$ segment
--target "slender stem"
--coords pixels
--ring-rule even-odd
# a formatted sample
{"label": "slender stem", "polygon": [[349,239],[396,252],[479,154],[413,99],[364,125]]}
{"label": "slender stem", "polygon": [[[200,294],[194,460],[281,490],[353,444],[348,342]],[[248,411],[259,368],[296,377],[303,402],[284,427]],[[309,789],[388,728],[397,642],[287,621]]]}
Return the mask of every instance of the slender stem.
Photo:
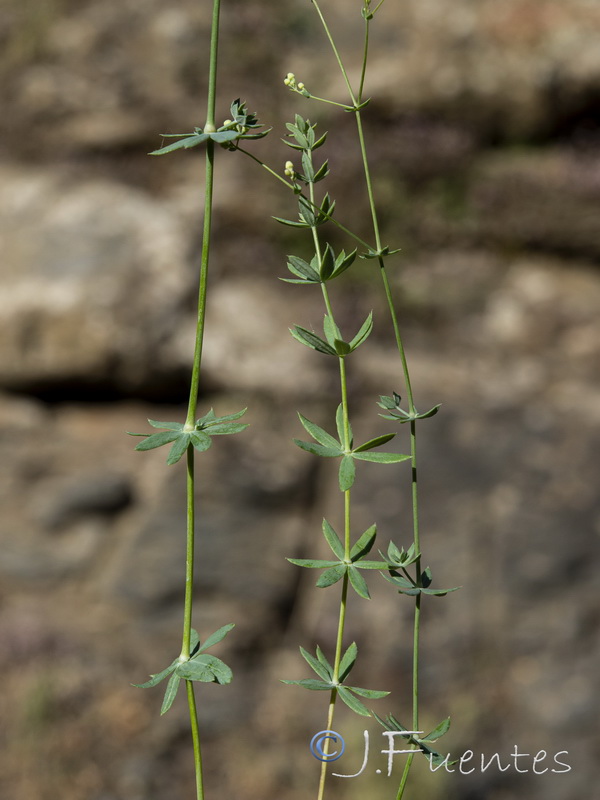
{"label": "slender stem", "polygon": [[186,685],[192,733],[196,782],[196,788],[197,800],[204,800],[203,774],[201,749],[197,713],[194,691],[193,681],[186,681]]}
{"label": "slender stem", "polygon": [[[398,350],[400,356],[410,413],[415,413],[414,399],[407,360],[398,322],[396,311],[383,257],[379,256],[379,265]],[[355,109],[355,117],[376,246],[377,251],[381,251],[382,247],[377,210],[374,195],[360,109]],[[418,730],[419,712],[419,656],[420,606],[421,594],[415,597],[413,632],[412,690],[412,720],[413,730]],[[411,485],[413,532],[413,542],[416,553],[420,553],[420,543],[418,507],[416,428],[415,419],[410,423],[411,456]],[[322,13],[317,2],[312,0],[318,13],[349,91],[353,104],[358,105],[341,58]],[[368,56],[368,19],[367,22],[363,60],[358,98],[361,99],[365,76]],[[414,756],[410,755],[407,760],[396,800],[401,800]],[[421,561],[418,557],[415,563],[417,586],[421,584]],[[382,4],[383,0],[376,6],[376,12]]]}
{"label": "slender stem", "polygon": [[[212,216],[214,169],[214,141],[208,140],[206,144],[205,183],[205,200],[196,333],[188,408],[185,426],[189,431],[194,428],[198,398],[205,320]],[[189,659],[191,654],[192,609],[193,601],[195,534],[195,495],[194,450],[191,444],[186,452],[186,488],[187,498],[185,599],[181,659]],[[214,0],[211,33],[207,114],[205,130],[214,129],[220,0]],[[193,683],[186,679],[186,686],[192,735],[197,795],[197,800],[204,800],[203,772],[200,737]]]}

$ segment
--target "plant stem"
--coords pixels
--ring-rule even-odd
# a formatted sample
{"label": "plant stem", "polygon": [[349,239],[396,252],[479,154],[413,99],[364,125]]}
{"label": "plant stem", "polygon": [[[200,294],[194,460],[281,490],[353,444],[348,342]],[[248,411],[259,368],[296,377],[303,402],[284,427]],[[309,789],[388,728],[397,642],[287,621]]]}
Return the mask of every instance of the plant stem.
{"label": "plant stem", "polygon": [[[189,430],[194,429],[197,407],[205,321],[212,215],[214,172],[214,142],[209,139],[206,144],[205,179],[205,200],[196,333],[188,408],[185,426]],[[184,617],[181,660],[190,659],[194,573],[195,527],[195,499],[194,450],[191,444],[187,451],[186,491],[187,495],[187,522],[186,571]],[[209,64],[209,78],[206,122],[205,129],[214,129],[220,0],[214,0],[213,7]],[[200,738],[193,682],[186,679],[186,687],[192,734],[197,794],[197,800],[204,800],[203,773]]]}
{"label": "plant stem", "polygon": [[[415,414],[414,398],[408,365],[390,285],[385,266],[384,258],[380,256],[378,260],[385,293],[401,363],[410,414]],[[382,247],[377,209],[374,196],[360,108],[354,110],[355,117],[376,246],[376,251],[381,251]],[[413,632],[412,689],[412,720],[413,730],[418,730],[419,718],[419,658],[420,606],[421,594],[415,597]],[[316,0],[312,0],[319,16],[347,86],[349,94],[354,105],[358,105],[362,98],[368,56],[369,34],[369,19],[365,23],[365,39],[358,97],[358,102],[353,91],[345,67],[323,15]],[[410,425],[411,461],[411,492],[413,531],[413,542],[416,553],[420,553],[420,542],[418,506],[416,421],[412,419]],[[396,799],[401,800],[414,756],[409,754]],[[421,584],[421,561],[419,556],[415,562],[417,585]],[[382,0],[375,9],[376,12],[382,4]]]}

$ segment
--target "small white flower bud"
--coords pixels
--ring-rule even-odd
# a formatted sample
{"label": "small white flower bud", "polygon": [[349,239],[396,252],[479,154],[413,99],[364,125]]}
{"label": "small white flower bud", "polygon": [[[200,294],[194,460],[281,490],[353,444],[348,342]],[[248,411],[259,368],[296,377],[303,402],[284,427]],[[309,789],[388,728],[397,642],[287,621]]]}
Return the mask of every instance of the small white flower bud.
{"label": "small white flower bud", "polygon": [[298,90],[303,91],[305,87],[305,84],[302,82],[301,82],[297,84],[297,86]]}

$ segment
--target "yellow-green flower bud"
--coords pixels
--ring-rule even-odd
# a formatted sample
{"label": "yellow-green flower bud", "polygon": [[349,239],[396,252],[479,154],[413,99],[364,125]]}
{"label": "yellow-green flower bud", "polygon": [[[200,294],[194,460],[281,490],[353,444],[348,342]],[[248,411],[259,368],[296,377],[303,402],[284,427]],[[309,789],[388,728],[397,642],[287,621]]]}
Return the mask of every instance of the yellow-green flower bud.
{"label": "yellow-green flower bud", "polygon": [[299,90],[301,91],[304,90],[305,86],[303,82],[301,82],[297,84],[298,91]]}

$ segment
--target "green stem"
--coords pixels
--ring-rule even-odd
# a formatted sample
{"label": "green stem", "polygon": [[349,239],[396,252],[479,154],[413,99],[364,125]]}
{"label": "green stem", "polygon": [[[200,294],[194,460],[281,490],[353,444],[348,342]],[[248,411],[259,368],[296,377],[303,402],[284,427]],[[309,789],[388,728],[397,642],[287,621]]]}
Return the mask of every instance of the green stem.
{"label": "green stem", "polygon": [[[384,259],[380,255],[379,260],[380,272],[393,327],[398,351],[400,356],[410,413],[415,413],[414,399],[407,360],[401,335],[390,285],[385,266]],[[355,117],[376,246],[377,252],[382,249],[379,223],[372,183],[362,122],[361,112],[358,108],[355,112]],[[412,720],[413,730],[418,730],[419,716],[419,668],[420,594],[415,597],[415,606],[413,628],[412,693]],[[415,419],[410,424],[411,458],[411,488],[413,531],[413,540],[415,552],[420,553],[420,542],[418,506],[416,428]],[[341,58],[322,13],[316,0],[312,0],[318,13],[347,86],[353,104],[358,105]],[[360,101],[365,78],[368,54],[368,34],[369,26],[367,21],[359,94]],[[414,756],[410,755],[407,760],[396,800],[401,800]],[[419,557],[415,563],[418,586],[421,582],[421,561]],[[382,4],[383,0],[376,6],[376,12]]]}
{"label": "green stem", "polygon": [[193,681],[186,681],[186,686],[190,716],[192,735],[195,767],[197,800],[204,800],[203,774],[201,749],[199,731],[197,712],[193,685]]}
{"label": "green stem", "polygon": [[[194,430],[198,398],[205,320],[212,217],[214,170],[214,141],[208,140],[206,144],[205,179],[205,199],[196,332],[189,400],[185,429]],[[187,507],[186,540],[186,566],[184,616],[181,659],[190,659],[194,573],[195,527],[195,496],[194,449],[190,444],[186,454],[187,471],[186,476]],[[214,128],[220,0],[214,0],[211,33],[207,113],[205,129]],[[193,683],[186,680],[186,687],[191,725],[197,793],[197,800],[204,800],[203,774],[200,737]]]}

